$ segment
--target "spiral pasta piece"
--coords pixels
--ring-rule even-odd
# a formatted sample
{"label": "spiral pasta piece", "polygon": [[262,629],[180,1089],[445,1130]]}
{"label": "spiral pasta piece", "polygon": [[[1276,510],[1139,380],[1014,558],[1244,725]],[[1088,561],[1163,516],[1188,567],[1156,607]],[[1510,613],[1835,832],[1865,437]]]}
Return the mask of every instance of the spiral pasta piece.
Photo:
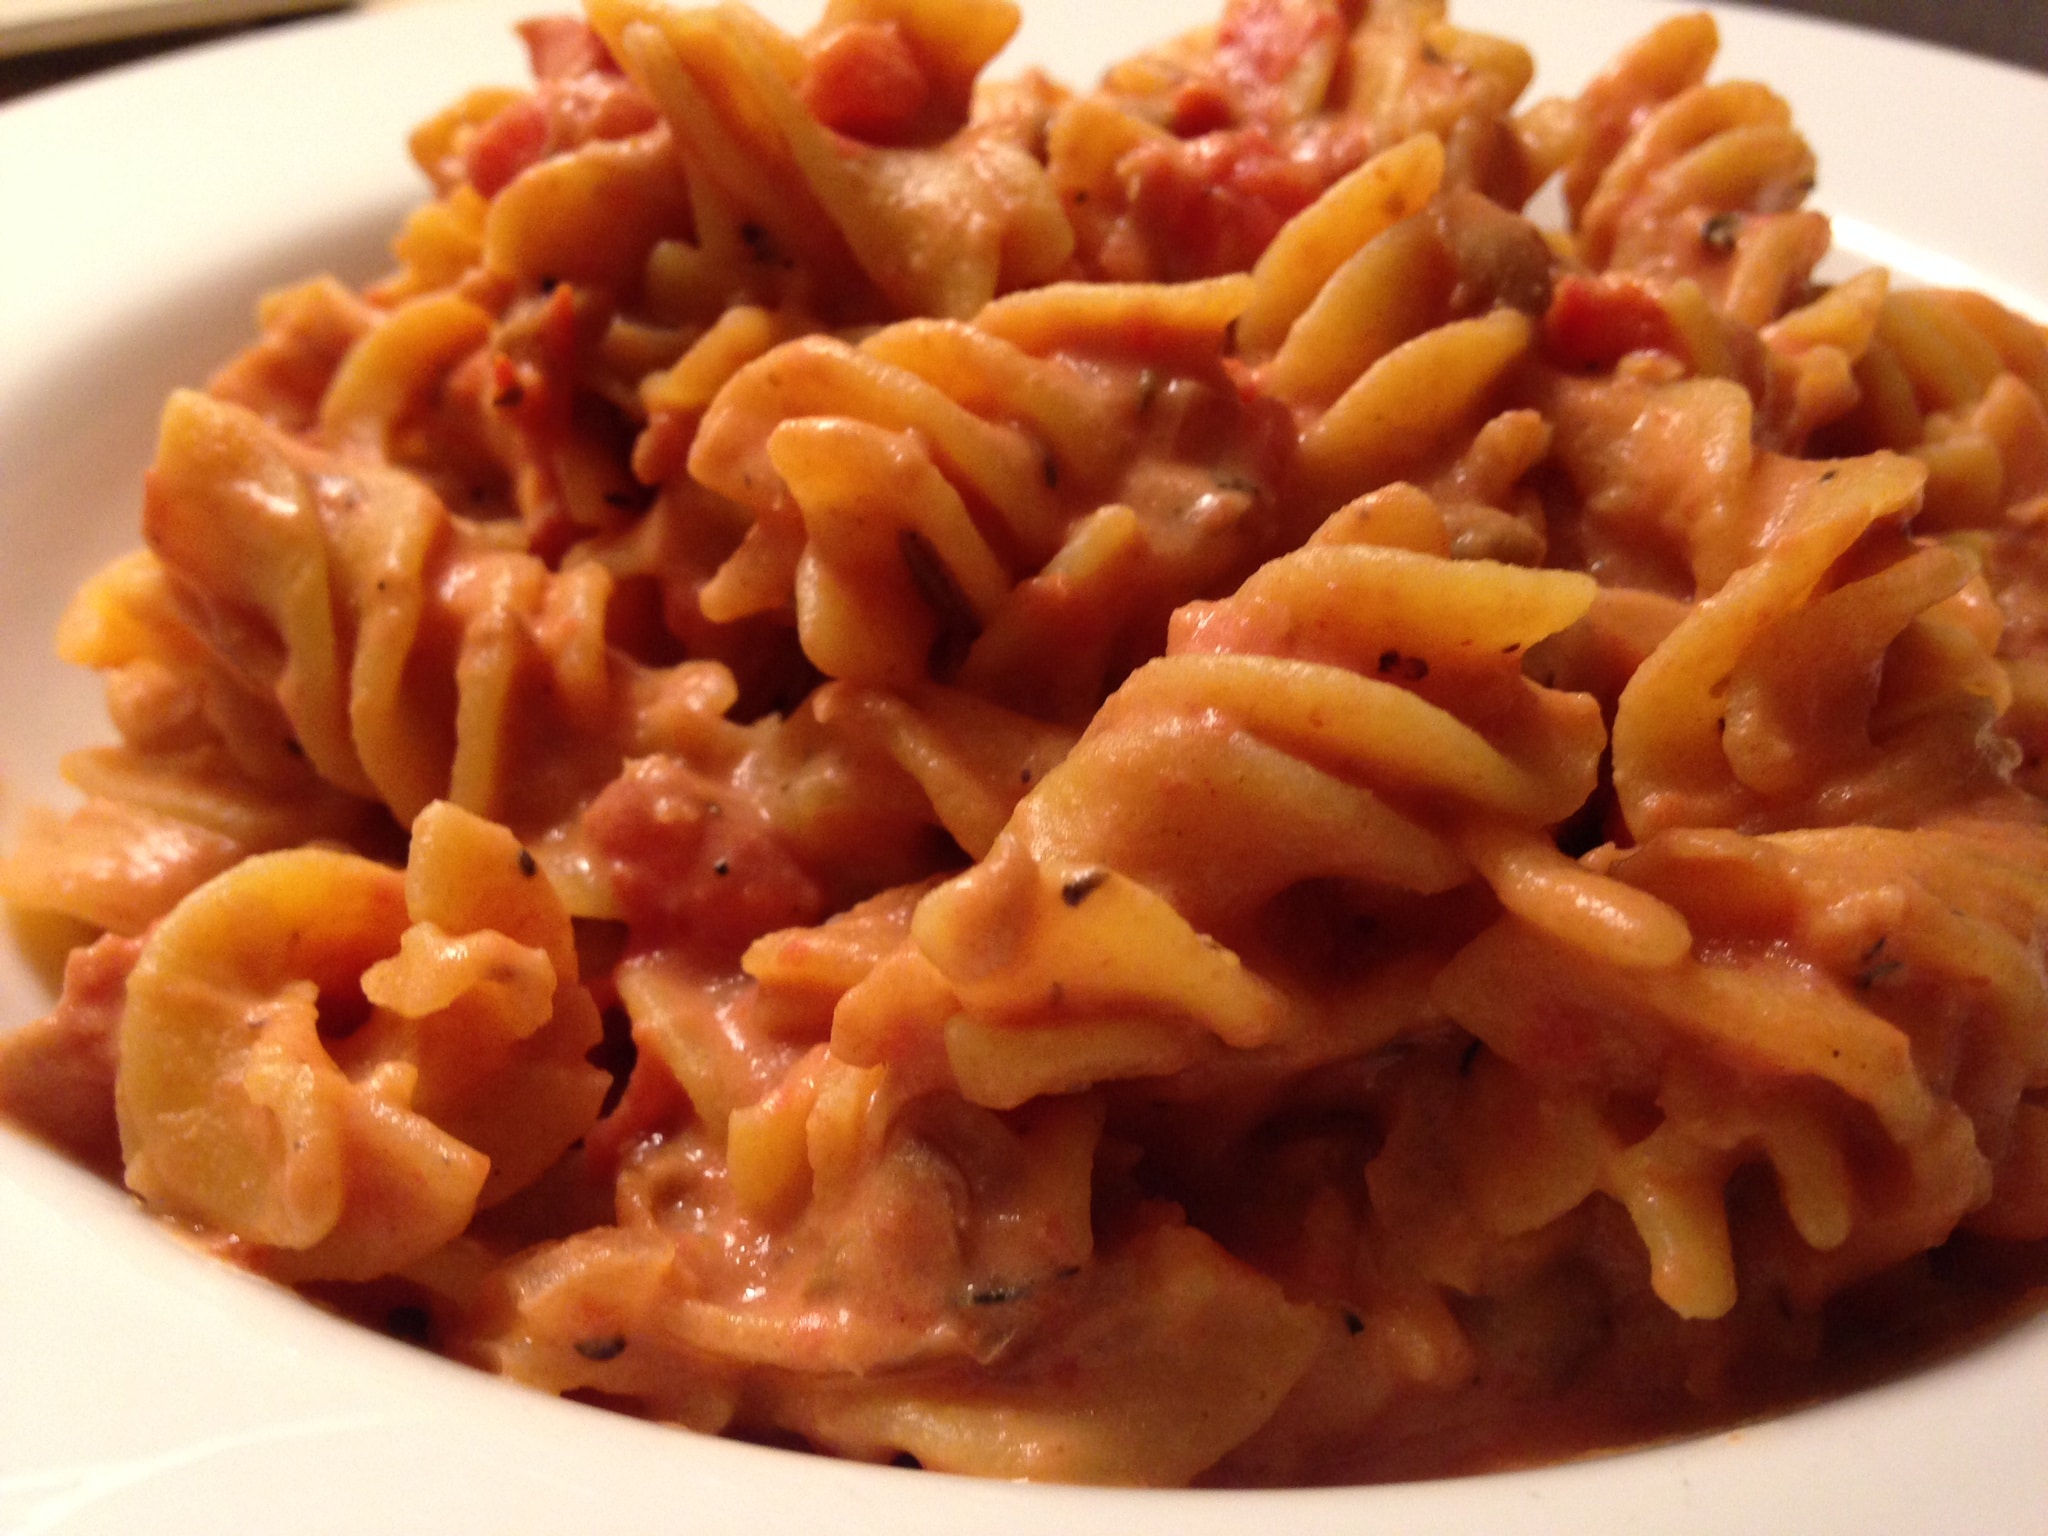
{"label": "spiral pasta piece", "polygon": [[[275,1272],[294,1278],[367,1278],[409,1265],[460,1234],[481,1200],[501,1199],[540,1175],[595,1118],[605,1079],[581,1059],[599,1038],[597,1011],[578,981],[566,914],[506,832],[443,804],[423,812],[407,876],[349,854],[307,848],[252,858],[198,891],[149,936],[128,981],[121,1021],[116,1099],[130,1186],[150,1201],[259,1245]],[[321,1033],[329,1014],[369,1005],[368,1020],[339,1040]],[[484,914],[514,930],[475,926]]]}
{"label": "spiral pasta piece", "polygon": [[33,909],[62,912],[117,933],[139,934],[189,892],[245,856],[326,838],[353,839],[371,835],[370,807],[325,783],[288,747],[293,737],[273,701],[249,695],[224,659],[209,651],[184,621],[169,574],[155,556],[140,550],[101,572],[76,595],[62,622],[57,646],[66,659],[101,671],[122,745],[85,749],[66,756],[62,772],[85,799],[67,815],[39,807],[24,818],[17,844],[0,865],[0,882],[11,899]]}
{"label": "spiral pasta piece", "polygon": [[[1907,833],[1852,829],[1747,838],[1728,833],[1666,832],[1614,867],[1616,877],[1671,902],[1710,943],[1770,907],[1793,952],[1785,958],[1751,947],[1709,950],[1662,970],[1603,971],[1591,987],[1568,939],[1509,920],[1480,937],[1439,976],[1437,997],[1524,1076],[1516,1091],[1571,1098],[1589,1073],[1624,1093],[1651,1082],[1661,1120],[1647,1137],[1595,1121],[1591,1139],[1555,1144],[1575,1171],[1574,1200],[1603,1188],[1627,1206],[1650,1252],[1658,1293],[1687,1316],[1718,1316],[1735,1304],[1737,1280],[1724,1204],[1728,1179],[1750,1159],[1769,1162],[1797,1238],[1774,1256],[1783,1281],[1807,1296],[1848,1283],[1974,1220],[1994,1187],[1992,1165],[2014,1155],[2024,1087],[2042,1076],[2044,1041],[2031,1019],[2042,982],[2023,938],[2040,876],[2040,832],[2017,825]],[[1994,978],[1970,1024],[1920,1003],[1950,966]],[[1884,1173],[1859,1147],[1858,1115],[1868,1114],[1898,1148],[1904,1174]],[[1971,1057],[1951,1089],[1927,1081],[1919,1062],[1966,1039]],[[1788,1086],[1764,1096],[1737,1084],[1759,1070],[1825,1085],[1831,1109]],[[1505,1001],[1509,980],[1543,999],[1531,1007]],[[1496,1177],[1475,1158],[1471,1178]],[[1901,1200],[1895,1177],[1916,1191]]]}
{"label": "spiral pasta piece", "polygon": [[[927,677],[1057,716],[1038,695],[1046,646],[1069,651],[1068,686],[1085,698],[1158,641],[1168,610],[1221,575],[1240,569],[1272,534],[1262,486],[1278,436],[1272,418],[1245,407],[1220,374],[1221,335],[1244,298],[1242,285],[1221,283],[1117,294],[1055,288],[989,307],[972,328],[913,321],[878,332],[857,349],[822,337],[789,342],[739,371],[710,406],[691,456],[694,475],[753,511],[757,519],[737,553],[702,590],[707,613],[730,618],[792,604],[806,655],[832,677],[901,689]],[[1114,583],[1131,615],[1107,633],[1074,632],[1071,621]],[[1150,355],[1185,355],[1184,374],[1131,360],[1133,310],[1150,308]],[[887,498],[872,494],[878,476],[896,487]]]}
{"label": "spiral pasta piece", "polygon": [[[1643,661],[1620,698],[1614,725],[1614,783],[1624,813],[1640,838],[1666,826],[1759,826],[1895,818],[1903,806],[1993,791],[2012,765],[2009,745],[1989,729],[2009,695],[1983,640],[1938,612],[1968,579],[1966,565],[1933,548],[1868,574],[1852,571],[1832,591],[1819,590],[1832,569],[1878,524],[1912,509],[1920,479],[1911,461],[1873,457],[1820,469],[1789,467],[1794,528],[1693,612]],[[1815,670],[1810,651],[1824,630],[1832,672]],[[1914,696],[1894,711],[1886,694]]]}
{"label": "spiral pasta piece", "polygon": [[[405,819],[440,795],[515,825],[543,828],[614,775],[627,751],[652,744],[645,726],[668,708],[724,707],[720,669],[685,666],[662,677],[637,672],[602,641],[609,583],[595,564],[556,576],[527,554],[501,551],[454,521],[434,496],[409,478],[376,468],[358,470],[292,443],[239,409],[184,394],[168,410],[146,516],[146,531],[166,567],[213,601],[262,616],[259,625],[219,623],[207,637],[251,694],[275,700],[285,726],[276,740],[303,753],[327,783],[385,804]],[[570,736],[587,744],[574,754],[558,750]],[[545,765],[530,754],[545,745]]]}
{"label": "spiral pasta piece", "polygon": [[[1568,815],[1590,791],[1603,733],[1591,699],[1555,698],[1519,678],[1513,655],[1578,618],[1591,598],[1590,583],[1559,573],[1528,573],[1355,544],[1307,549],[1265,567],[1226,602],[1183,614],[1174,654],[1137,672],[1109,702],[1072,752],[1027,796],[981,866],[920,901],[905,965],[933,973],[912,1027],[899,1011],[890,1034],[933,1030],[966,1097],[1003,1107],[1109,1076],[1154,1075],[1191,1066],[1206,1053],[1205,1036],[1242,1051],[1279,1044],[1306,1026],[1309,1016],[1228,946],[1254,934],[1258,909],[1300,883],[1339,878],[1425,893],[1447,892],[1471,875],[1454,844],[1401,809],[1415,795],[1535,826]],[[865,1060],[858,1022],[871,1006],[857,987],[844,1006],[834,1048]],[[1142,811],[1115,787],[1136,775],[1154,786]],[[1459,705],[1480,710],[1502,747],[1457,718]],[[1187,857],[1198,835],[1209,845],[1202,860]]]}
{"label": "spiral pasta piece", "polygon": [[[911,313],[967,315],[999,290],[1044,281],[1067,258],[1071,238],[1035,163],[999,141],[989,140],[974,153],[957,156],[911,148],[844,154],[802,100],[793,77],[800,69],[794,40],[739,10],[688,12],[657,6],[610,2],[591,8],[592,25],[663,114],[693,175],[715,186],[748,245],[792,259],[822,285],[837,273],[859,271],[885,301]],[[989,3],[969,9],[974,22],[941,39],[968,50],[949,63],[968,78],[1007,37],[1010,8]],[[963,203],[980,215],[962,221],[957,213]],[[860,304],[858,293],[839,301]]]}

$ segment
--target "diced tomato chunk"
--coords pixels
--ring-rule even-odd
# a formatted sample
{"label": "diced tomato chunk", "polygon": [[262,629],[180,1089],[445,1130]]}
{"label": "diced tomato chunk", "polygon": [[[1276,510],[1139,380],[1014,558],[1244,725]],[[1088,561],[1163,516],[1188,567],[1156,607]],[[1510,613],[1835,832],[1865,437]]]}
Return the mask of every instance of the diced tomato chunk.
{"label": "diced tomato chunk", "polygon": [[618,68],[599,36],[579,20],[555,17],[528,22],[521,28],[538,84],[532,94],[505,108],[478,129],[465,152],[469,182],[486,197],[494,196],[531,165],[594,141],[624,139],[651,129],[660,121],[654,107]]}
{"label": "diced tomato chunk", "polygon": [[1544,347],[1554,361],[1573,369],[1609,368],[1630,352],[1653,350],[1678,353],[1680,340],[1657,294],[1638,279],[1617,276],[1587,277],[1572,275],[1558,280],[1544,323]]}
{"label": "diced tomato chunk", "polygon": [[1191,278],[1249,269],[1287,219],[1311,203],[1325,186],[1316,164],[1306,164],[1281,150],[1262,129],[1214,132],[1189,141],[1155,141],[1133,151],[1119,167],[1132,187],[1132,211],[1151,247],[1169,262],[1168,278]]}
{"label": "diced tomato chunk", "polygon": [[766,931],[815,923],[826,910],[822,891],[801,867],[761,806],[741,789],[711,780],[674,758],[656,757],[637,760],[595,799],[585,814],[584,826],[610,865],[611,882],[638,942],[649,939],[695,942],[709,953],[737,949]]}
{"label": "diced tomato chunk", "polygon": [[1216,81],[1196,79],[1185,83],[1175,92],[1170,109],[1169,127],[1177,137],[1192,138],[1234,126],[1237,120],[1236,108],[1229,94]]}
{"label": "diced tomato chunk", "polygon": [[895,21],[847,23],[824,34],[813,44],[800,90],[804,103],[825,125],[846,136],[869,143],[887,144],[905,141],[929,101],[932,86],[918,58]]}
{"label": "diced tomato chunk", "polygon": [[1218,27],[1216,65],[1240,99],[1240,121],[1288,122],[1298,117],[1302,104],[1291,99],[1287,88],[1293,75],[1318,51],[1327,53],[1339,47],[1345,30],[1335,7],[1319,0],[1237,0],[1227,6]]}
{"label": "diced tomato chunk", "polygon": [[502,110],[479,130],[467,153],[467,180],[485,197],[493,197],[524,170],[541,159],[547,152],[550,134],[547,112],[537,99],[527,98]]}

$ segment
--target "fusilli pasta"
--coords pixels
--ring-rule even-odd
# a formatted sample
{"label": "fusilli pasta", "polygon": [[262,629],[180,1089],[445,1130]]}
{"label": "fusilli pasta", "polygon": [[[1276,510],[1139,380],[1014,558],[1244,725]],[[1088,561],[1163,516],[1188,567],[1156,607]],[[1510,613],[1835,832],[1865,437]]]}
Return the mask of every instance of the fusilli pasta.
{"label": "fusilli pasta", "polygon": [[[1811,150],[1770,88],[1708,79],[1717,33],[1703,15],[1662,24],[1575,97],[1525,105],[1527,50],[1453,25],[1440,0],[1229,0],[1219,21],[1114,67],[1095,91],[981,75],[1017,22],[1008,0],[837,0],[800,36],[738,7],[589,0],[589,16],[528,23],[533,86],[475,91],[418,130],[411,148],[433,190],[364,292],[321,278],[267,299],[255,343],[165,410],[137,551],[79,592],[58,643],[103,676],[118,743],[69,758],[78,806],[30,820],[0,870],[10,900],[92,925],[52,1015],[0,1041],[0,1105],[257,1269],[366,1320],[422,1316],[435,1349],[542,1389],[708,1431],[991,1476],[1150,1484],[1379,1480],[1499,1467],[1699,1428],[1830,1390],[2014,1306],[2048,1251],[2048,332],[1989,300],[1865,272],[1827,281]],[[1880,1362],[1843,1339],[1872,1307],[1902,1342]],[[1544,230],[1522,210],[1555,180],[1567,223]]]}

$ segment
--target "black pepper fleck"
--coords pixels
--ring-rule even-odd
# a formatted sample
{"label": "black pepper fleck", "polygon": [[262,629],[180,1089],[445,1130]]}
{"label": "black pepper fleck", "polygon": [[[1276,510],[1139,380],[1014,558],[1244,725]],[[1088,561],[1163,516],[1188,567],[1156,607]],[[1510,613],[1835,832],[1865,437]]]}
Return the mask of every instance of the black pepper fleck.
{"label": "black pepper fleck", "polygon": [[1078,907],[1109,878],[1109,870],[1097,867],[1066,880],[1061,889],[1061,896],[1064,903],[1070,907]]}
{"label": "black pepper fleck", "polygon": [[530,878],[536,876],[538,869],[537,863],[531,852],[524,848],[520,848],[518,858],[518,866],[522,876]]}
{"label": "black pepper fleck", "polygon": [[991,1284],[987,1285],[970,1285],[966,1293],[969,1306],[980,1307],[1008,1304],[1024,1298],[1032,1288],[1028,1285]]}
{"label": "black pepper fleck", "polygon": [[573,1344],[576,1353],[588,1360],[601,1363],[615,1359],[627,1349],[627,1341],[622,1334],[580,1339]]}
{"label": "black pepper fleck", "polygon": [[1430,667],[1424,658],[1407,656],[1395,649],[1389,649],[1381,652],[1377,662],[1377,670],[1382,676],[1393,675],[1408,681],[1421,681],[1429,676]]}
{"label": "black pepper fleck", "polygon": [[899,534],[899,548],[909,579],[938,622],[938,632],[933,641],[927,665],[935,682],[948,683],[956,676],[982,629],[979,616],[929,539],[915,528],[903,528]]}
{"label": "black pepper fleck", "polygon": [[1717,254],[1727,254],[1734,249],[1741,229],[1742,215],[1736,212],[1720,212],[1707,219],[1702,228],[1701,239],[1704,246]]}
{"label": "black pepper fleck", "polygon": [[1885,953],[1887,938],[1882,936],[1866,950],[1861,958],[1861,967],[1854,979],[1857,989],[1866,991],[1891,978],[1904,968],[1905,961],[1886,957]]}

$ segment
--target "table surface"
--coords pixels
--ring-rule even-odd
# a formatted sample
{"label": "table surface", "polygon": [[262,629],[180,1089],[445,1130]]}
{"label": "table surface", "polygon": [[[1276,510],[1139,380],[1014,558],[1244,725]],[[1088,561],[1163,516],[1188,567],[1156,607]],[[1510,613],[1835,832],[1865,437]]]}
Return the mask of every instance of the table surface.
{"label": "table surface", "polygon": [[1759,9],[1804,13],[1939,43],[2048,73],[2048,0],[1732,0]]}
{"label": "table surface", "polygon": [[[1755,8],[1804,13],[1926,40],[2048,73],[2048,0],[1732,0]],[[0,58],[0,102],[99,70],[245,27],[215,27]],[[288,19],[258,25],[290,25]],[[318,5],[322,0],[294,0]]]}

